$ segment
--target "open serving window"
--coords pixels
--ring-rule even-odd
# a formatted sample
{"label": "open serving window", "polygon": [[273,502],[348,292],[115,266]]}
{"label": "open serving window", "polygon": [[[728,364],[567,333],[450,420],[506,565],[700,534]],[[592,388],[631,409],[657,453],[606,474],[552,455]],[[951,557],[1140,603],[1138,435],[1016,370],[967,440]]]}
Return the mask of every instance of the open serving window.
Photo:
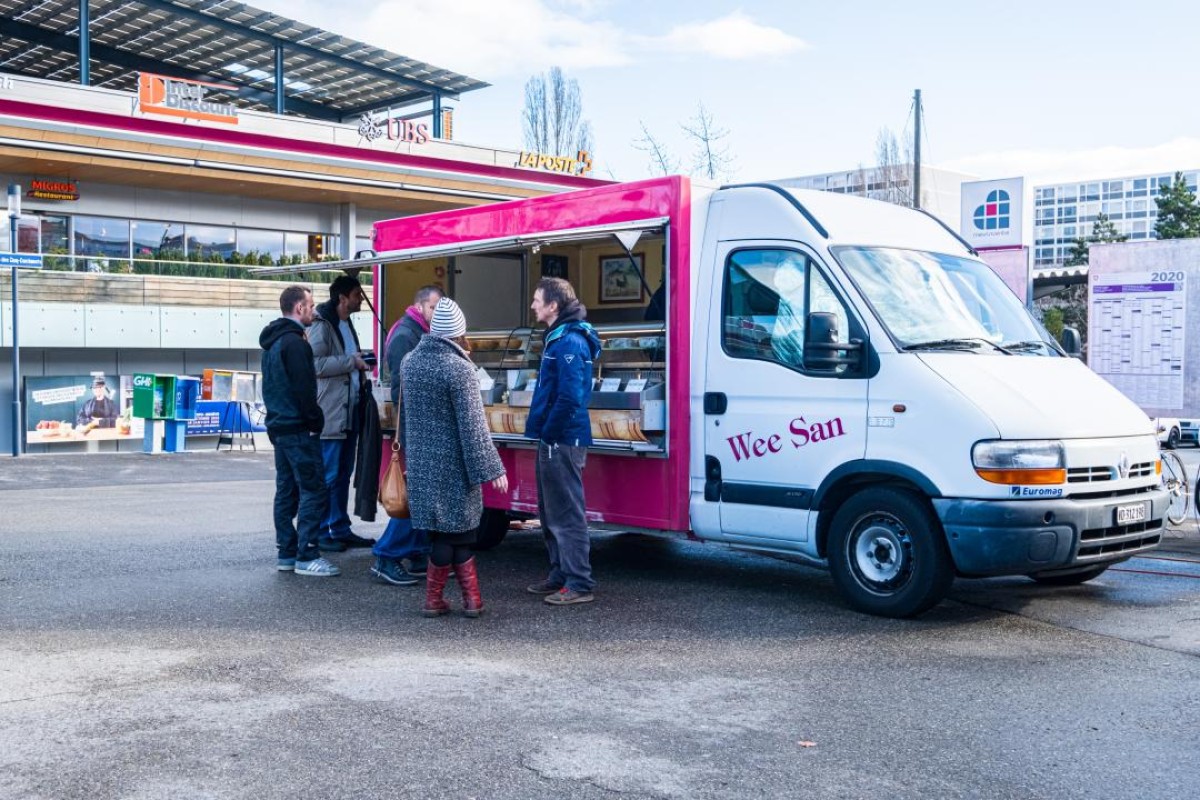
{"label": "open serving window", "polygon": [[539,278],[560,276],[572,284],[603,344],[602,357],[595,363],[590,408],[594,449],[664,455],[668,423],[666,299],[667,228],[665,218],[377,254],[369,263],[376,264],[382,299],[380,313],[388,326],[403,313],[420,286],[439,285],[462,306],[467,321],[471,358],[480,368],[481,393],[490,430],[498,445],[520,447],[532,445],[523,435],[541,358],[545,328],[536,324],[529,306]]}

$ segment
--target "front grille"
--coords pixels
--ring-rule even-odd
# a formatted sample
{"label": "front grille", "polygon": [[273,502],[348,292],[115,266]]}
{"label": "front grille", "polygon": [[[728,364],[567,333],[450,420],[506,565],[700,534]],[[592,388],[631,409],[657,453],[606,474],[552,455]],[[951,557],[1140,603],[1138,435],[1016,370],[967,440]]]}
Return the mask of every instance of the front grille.
{"label": "front grille", "polygon": [[1160,543],[1163,521],[1159,519],[1144,521],[1127,525],[1083,530],[1080,535],[1080,540],[1076,557],[1076,561],[1107,560],[1114,556],[1125,555],[1153,548]]}
{"label": "front grille", "polygon": [[[1109,466],[1074,467],[1067,470],[1067,483],[1089,483],[1116,480],[1118,476],[1116,468]],[[1133,478],[1147,477],[1155,473],[1155,461],[1131,464],[1128,477]]]}
{"label": "front grille", "polygon": [[1115,470],[1108,467],[1083,467],[1081,468],[1072,468],[1067,470],[1067,479],[1068,483],[1085,483],[1101,481],[1107,481],[1115,479]]}
{"label": "front grille", "polygon": [[1135,464],[1130,467],[1129,478],[1144,477],[1154,474],[1155,468],[1155,462],[1143,462],[1145,463]]}
{"label": "front grille", "polygon": [[1073,493],[1070,495],[1071,499],[1081,500],[1105,498],[1124,498],[1156,491],[1162,488],[1158,485],[1148,486],[1115,490],[1085,492],[1083,493]]}

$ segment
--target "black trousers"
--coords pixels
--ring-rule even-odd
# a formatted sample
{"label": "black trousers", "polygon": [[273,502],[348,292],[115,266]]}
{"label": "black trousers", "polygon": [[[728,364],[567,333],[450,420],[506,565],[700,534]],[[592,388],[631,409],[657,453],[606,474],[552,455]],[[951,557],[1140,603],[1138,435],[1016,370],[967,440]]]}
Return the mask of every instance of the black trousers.
{"label": "black trousers", "polygon": [[276,490],[274,502],[274,520],[279,557],[308,561],[318,557],[317,539],[328,508],[328,492],[325,480],[320,437],[305,433],[271,436],[275,448]]}

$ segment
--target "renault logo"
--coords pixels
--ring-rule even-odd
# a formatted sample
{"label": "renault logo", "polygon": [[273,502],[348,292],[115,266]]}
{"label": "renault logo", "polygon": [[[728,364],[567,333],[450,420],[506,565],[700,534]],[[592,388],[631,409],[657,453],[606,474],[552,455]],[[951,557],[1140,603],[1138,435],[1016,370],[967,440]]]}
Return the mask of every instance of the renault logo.
{"label": "renault logo", "polygon": [[1117,465],[1117,471],[1120,478],[1123,479],[1128,478],[1130,469],[1130,464],[1129,459],[1126,453],[1122,453]]}

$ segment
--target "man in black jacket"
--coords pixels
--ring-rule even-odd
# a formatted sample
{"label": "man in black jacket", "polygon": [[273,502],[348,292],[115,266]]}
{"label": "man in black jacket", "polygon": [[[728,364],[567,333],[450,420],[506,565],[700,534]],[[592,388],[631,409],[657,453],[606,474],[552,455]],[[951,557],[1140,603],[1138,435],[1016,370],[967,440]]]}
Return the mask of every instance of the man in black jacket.
{"label": "man in black jacket", "polygon": [[301,286],[289,286],[280,295],[281,317],[265,327],[261,333],[263,389],[268,436],[275,448],[276,485],[274,516],[278,552],[277,569],[307,576],[330,577],[340,574],[339,568],[320,556],[317,545],[321,523],[327,512],[328,501],[320,439],[324,424],[324,415],[317,401],[317,388],[312,350],[305,337],[305,327],[313,321],[314,305],[311,291]]}

